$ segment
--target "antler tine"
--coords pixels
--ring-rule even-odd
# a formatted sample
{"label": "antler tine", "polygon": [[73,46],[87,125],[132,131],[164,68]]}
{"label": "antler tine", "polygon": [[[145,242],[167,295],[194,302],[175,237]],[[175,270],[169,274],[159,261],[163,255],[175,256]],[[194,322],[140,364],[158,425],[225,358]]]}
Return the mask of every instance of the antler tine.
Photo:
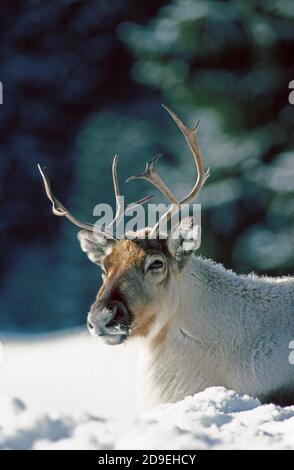
{"label": "antler tine", "polygon": [[113,220],[107,225],[107,229],[113,226],[115,222],[119,220],[123,215],[124,211],[124,207],[121,201],[120,197],[120,193],[117,174],[117,169],[118,155],[116,154],[113,159],[112,168],[113,185],[114,189],[115,196],[116,202],[116,214]]}
{"label": "antler tine", "polygon": [[126,208],[122,201],[118,181],[117,171],[118,155],[116,154],[113,159],[112,167],[112,171],[113,183],[116,201],[116,213],[114,219],[107,226],[108,229],[114,225],[115,223],[118,224],[124,214],[126,210],[129,210],[134,208],[149,201],[153,196],[147,196],[135,202],[130,204]]}
{"label": "antler tine", "polygon": [[[79,220],[66,209],[63,205],[53,194],[48,176],[46,172],[44,167],[42,168],[38,163],[38,169],[41,175],[43,181],[46,194],[48,198],[52,204],[52,210],[55,215],[60,216],[64,216],[74,224],[80,228],[90,231],[100,232],[93,224],[85,223]],[[111,234],[107,233],[107,231],[100,231],[103,235],[109,238],[113,238]]]}
{"label": "antler tine", "polygon": [[161,218],[159,222],[152,228],[151,233],[151,237],[159,233],[161,223],[169,221],[180,209],[180,204],[187,204],[191,202],[196,196],[201,189],[206,180],[209,176],[209,168],[206,173],[204,169],[201,152],[197,142],[195,133],[199,126],[200,122],[198,119],[195,124],[192,128],[188,128],[174,112],[164,105],[162,105],[165,110],[169,113],[181,131],[185,138],[192,152],[194,159],[197,171],[197,179],[195,184],[190,193],[185,197],[176,203],[173,202],[171,206]]}
{"label": "antler tine", "polygon": [[156,170],[156,164],[161,155],[157,154],[152,160],[146,163],[145,171],[141,174],[135,175],[130,177],[125,181],[128,182],[138,179],[144,179],[148,181],[166,196],[169,201],[174,204],[179,204],[176,198],[163,181],[158,174]]}
{"label": "antler tine", "polygon": [[175,113],[166,106],[162,105],[165,110],[169,113],[181,131],[185,138],[192,152],[197,170],[198,174],[196,182],[190,193],[179,202],[181,204],[190,203],[196,196],[201,189],[206,180],[209,176],[209,169],[205,173],[203,165],[203,161],[201,153],[196,137],[196,132],[199,126],[200,122],[198,119],[195,124],[192,128],[188,128]]}
{"label": "antler tine", "polygon": [[117,174],[117,169],[118,155],[116,154],[113,159],[112,168],[112,173],[114,190],[116,199],[116,203],[118,203],[118,197],[120,197],[120,193]]}

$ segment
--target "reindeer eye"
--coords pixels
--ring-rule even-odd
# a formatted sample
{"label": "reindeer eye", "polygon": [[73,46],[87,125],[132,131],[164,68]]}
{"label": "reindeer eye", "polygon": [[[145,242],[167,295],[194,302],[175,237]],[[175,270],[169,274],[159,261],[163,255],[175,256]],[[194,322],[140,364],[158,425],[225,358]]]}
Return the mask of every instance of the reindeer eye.
{"label": "reindeer eye", "polygon": [[159,260],[155,260],[149,265],[148,270],[153,270],[162,269],[163,267],[164,266],[162,261],[158,259]]}

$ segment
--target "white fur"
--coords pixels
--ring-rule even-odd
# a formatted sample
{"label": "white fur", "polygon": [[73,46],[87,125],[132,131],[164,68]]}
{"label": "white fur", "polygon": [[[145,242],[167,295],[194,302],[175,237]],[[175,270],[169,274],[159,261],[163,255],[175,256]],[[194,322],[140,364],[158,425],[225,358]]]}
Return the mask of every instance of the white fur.
{"label": "white fur", "polygon": [[[172,281],[170,292],[173,298],[168,312],[160,312],[161,325],[169,319],[168,333],[163,342],[154,346],[154,331],[145,341],[146,350],[144,355],[145,369],[153,395],[153,402],[173,402],[201,391],[210,386],[224,386],[240,393],[257,397],[264,401],[271,401],[278,391],[280,402],[294,401],[294,366],[289,363],[289,342],[294,339],[294,277],[277,278],[259,277],[254,275],[240,276],[209,260],[192,256],[185,273]],[[157,323],[156,332],[160,329]]]}

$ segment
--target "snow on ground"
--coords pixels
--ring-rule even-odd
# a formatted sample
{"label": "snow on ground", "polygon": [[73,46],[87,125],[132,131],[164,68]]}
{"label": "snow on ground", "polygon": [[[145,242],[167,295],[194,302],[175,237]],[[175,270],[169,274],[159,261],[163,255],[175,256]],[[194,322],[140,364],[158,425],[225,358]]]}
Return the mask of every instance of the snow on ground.
{"label": "snow on ground", "polygon": [[49,410],[71,414],[81,413],[86,410],[101,416],[121,418],[126,417],[136,412],[135,388],[136,378],[136,344],[131,344],[112,347],[106,345],[101,341],[90,336],[86,329],[44,336],[22,337],[0,337],[2,345],[2,360],[0,366],[0,395],[18,397],[26,403],[29,408],[39,412],[45,412]]}
{"label": "snow on ground", "polygon": [[136,345],[113,347],[104,346],[101,342],[80,334],[29,341],[6,339],[3,350],[3,361],[0,367],[1,394],[0,403],[0,449],[7,449],[251,449],[294,449],[294,406],[282,409],[273,405],[261,405],[256,399],[238,395],[221,387],[214,387],[172,405],[161,405],[152,410],[136,415],[136,371]]}

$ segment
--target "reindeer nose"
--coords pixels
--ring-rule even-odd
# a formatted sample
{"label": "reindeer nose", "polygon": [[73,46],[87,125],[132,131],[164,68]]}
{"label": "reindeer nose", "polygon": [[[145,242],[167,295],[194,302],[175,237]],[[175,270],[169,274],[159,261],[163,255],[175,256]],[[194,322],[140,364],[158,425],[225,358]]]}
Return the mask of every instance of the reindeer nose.
{"label": "reindeer nose", "polygon": [[122,303],[118,302],[111,302],[111,304],[105,307],[94,304],[91,309],[88,315],[87,322],[88,329],[92,336],[103,336],[116,335],[127,334],[128,329],[128,325],[130,318],[127,310]]}
{"label": "reindeer nose", "polygon": [[91,334],[91,335],[95,336],[99,334],[99,328],[95,319],[94,315],[90,312],[89,312],[87,320],[87,325],[88,329]]}
{"label": "reindeer nose", "polygon": [[100,308],[94,305],[93,305],[88,315],[87,322],[87,326],[90,333],[94,336],[100,336],[106,333],[109,328],[114,327],[116,323],[115,319],[117,314],[117,306],[113,305],[109,307]]}
{"label": "reindeer nose", "polygon": [[111,316],[106,319],[105,326],[106,328],[110,328],[115,327],[124,316],[125,314],[125,309],[120,305],[118,305],[114,304],[111,310]]}

